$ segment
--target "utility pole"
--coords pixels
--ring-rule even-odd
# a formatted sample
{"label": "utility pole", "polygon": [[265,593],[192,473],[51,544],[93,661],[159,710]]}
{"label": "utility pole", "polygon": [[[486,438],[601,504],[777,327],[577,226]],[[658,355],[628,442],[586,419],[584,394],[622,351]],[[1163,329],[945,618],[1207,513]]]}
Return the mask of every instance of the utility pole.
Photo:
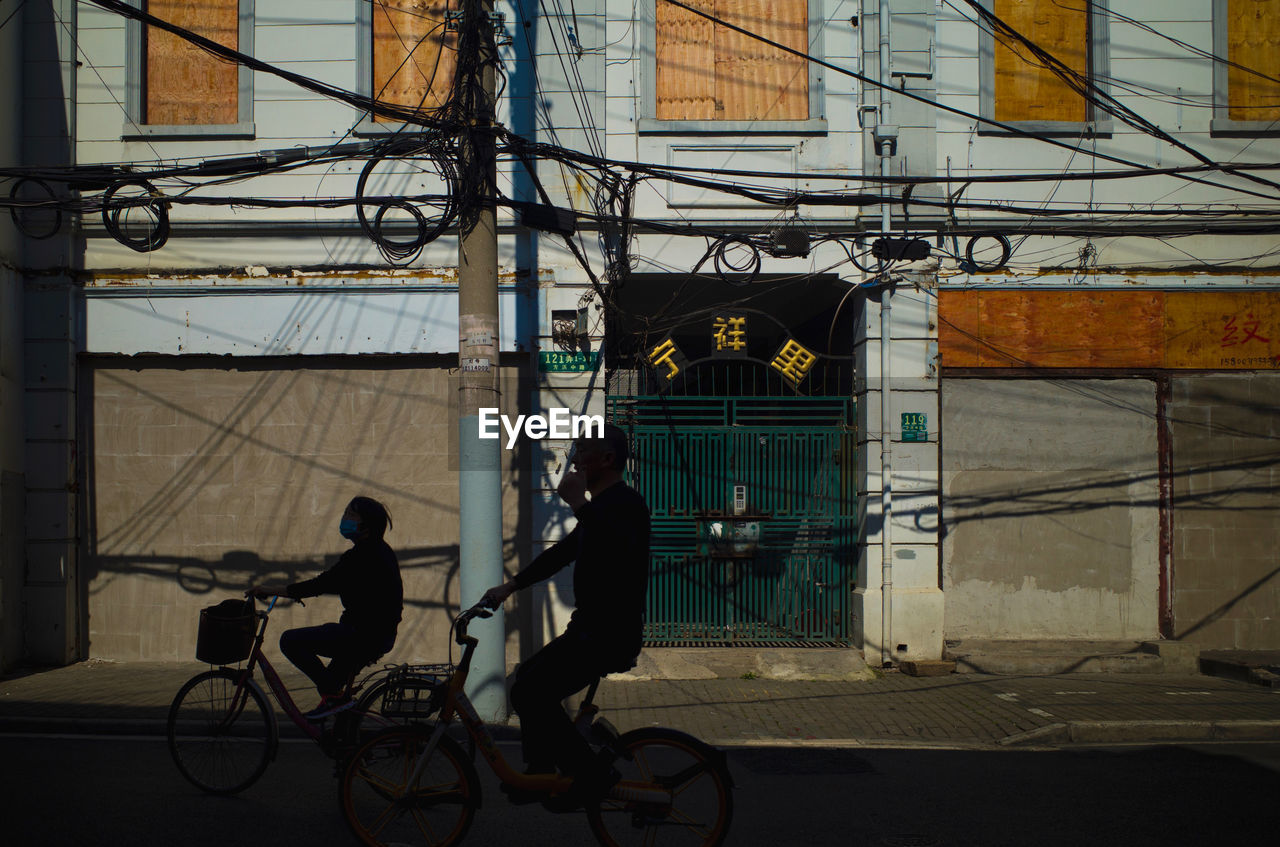
{"label": "utility pole", "polygon": [[[469,110],[461,148],[463,182],[460,186],[463,228],[459,246],[459,392],[458,401],[460,568],[461,606],[466,609],[478,601],[486,589],[504,582],[501,495],[501,468],[499,439],[479,439],[479,408],[499,406],[499,317],[495,197],[496,171],[495,144],[495,47],[492,20],[493,0],[466,0],[461,43],[477,44],[478,55],[460,57],[460,67],[480,73],[479,86],[471,80],[460,80]],[[479,639],[466,691],[482,719],[506,720],[504,613],[500,607],[491,619],[474,622],[472,631]]]}

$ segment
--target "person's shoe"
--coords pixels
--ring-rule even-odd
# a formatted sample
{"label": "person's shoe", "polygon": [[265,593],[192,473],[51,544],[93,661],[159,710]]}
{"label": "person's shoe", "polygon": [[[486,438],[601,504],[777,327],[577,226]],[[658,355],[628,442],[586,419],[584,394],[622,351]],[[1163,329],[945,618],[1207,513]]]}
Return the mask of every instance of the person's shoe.
{"label": "person's shoe", "polygon": [[[547,800],[549,796],[545,791],[538,791],[516,787],[507,783],[503,783],[499,786],[501,791],[513,805],[524,805]],[[525,771],[526,775],[549,775],[549,772],[537,771]]]}
{"label": "person's shoe", "polygon": [[583,775],[575,779],[569,791],[546,798],[542,804],[548,811],[557,813],[570,812],[597,805],[608,793],[611,788],[621,780],[621,774],[615,769],[611,768],[604,774],[597,773],[590,776]]}
{"label": "person's shoe", "polygon": [[354,701],[348,698],[337,695],[322,695],[320,703],[314,708],[303,715],[309,721],[319,721],[333,715],[354,707]]}

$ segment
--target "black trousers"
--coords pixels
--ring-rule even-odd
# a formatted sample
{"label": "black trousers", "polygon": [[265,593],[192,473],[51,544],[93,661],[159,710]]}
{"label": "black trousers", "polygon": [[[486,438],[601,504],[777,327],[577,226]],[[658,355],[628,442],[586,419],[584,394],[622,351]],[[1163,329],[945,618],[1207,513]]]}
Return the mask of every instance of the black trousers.
{"label": "black trousers", "polygon": [[520,718],[523,750],[527,772],[550,773],[558,770],[570,776],[594,776],[594,758],[590,746],[578,732],[562,704],[563,700],[586,687],[608,671],[608,662],[603,659],[595,640],[578,633],[565,633],[551,642],[518,667],[510,693],[511,704]]}
{"label": "black trousers", "polygon": [[[353,675],[388,651],[394,643],[394,635],[389,639],[389,643],[373,644],[366,638],[362,638],[353,626],[341,623],[328,623],[323,625],[287,630],[280,637],[280,647],[283,654],[313,681],[322,697],[342,694]],[[330,658],[327,667],[319,657]]]}

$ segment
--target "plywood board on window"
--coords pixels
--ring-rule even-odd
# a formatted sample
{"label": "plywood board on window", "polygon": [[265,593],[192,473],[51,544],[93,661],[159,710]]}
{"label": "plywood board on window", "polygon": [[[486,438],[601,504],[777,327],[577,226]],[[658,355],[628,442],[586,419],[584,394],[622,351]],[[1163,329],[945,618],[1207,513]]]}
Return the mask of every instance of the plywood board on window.
{"label": "plywood board on window", "polygon": [[[995,119],[1002,121],[1061,121],[1082,122],[1087,119],[1086,101],[1020,42],[997,31],[994,52],[995,86]],[[1085,0],[996,0],[992,8],[997,17],[1079,75],[1088,75],[1089,3]]]}
{"label": "plywood board on window", "polygon": [[[429,113],[446,104],[453,85],[457,62],[457,34],[446,30],[446,11],[459,8],[457,0],[372,0],[373,75],[372,92],[375,99]],[[378,121],[391,120],[375,116]]]}
{"label": "plywood board on window", "polygon": [[[662,120],[715,120],[715,78],[714,25],[711,21],[685,9],[660,1],[657,6],[656,117]],[[716,14],[716,0],[691,0],[689,4],[712,15]]]}
{"label": "plywood board on window", "polygon": [[[152,125],[221,125],[237,123],[239,114],[239,67],[236,63],[215,57],[173,34],[151,27],[145,27],[145,86],[143,122]],[[146,9],[150,14],[233,49],[239,48],[239,0],[204,0],[197,4],[173,0],[147,0]]]}
{"label": "plywood board on window", "polygon": [[[803,120],[809,117],[808,67],[805,60],[671,4],[657,4],[656,71],[656,117],[661,120]],[[690,5],[770,40],[802,52],[808,52],[808,0],[698,0]]]}
{"label": "plywood board on window", "polygon": [[944,366],[971,367],[1057,367],[1106,368],[1159,366],[1163,327],[1161,293],[1133,294],[1118,298],[1108,292],[1061,292],[993,291],[989,292],[944,292],[940,300],[940,341]]}
{"label": "plywood board on window", "polygon": [[[1280,77],[1280,0],[1228,0],[1228,59],[1235,64],[1228,67],[1229,119],[1239,121],[1280,120],[1280,84],[1274,80]],[[1261,73],[1274,79],[1265,79]]]}

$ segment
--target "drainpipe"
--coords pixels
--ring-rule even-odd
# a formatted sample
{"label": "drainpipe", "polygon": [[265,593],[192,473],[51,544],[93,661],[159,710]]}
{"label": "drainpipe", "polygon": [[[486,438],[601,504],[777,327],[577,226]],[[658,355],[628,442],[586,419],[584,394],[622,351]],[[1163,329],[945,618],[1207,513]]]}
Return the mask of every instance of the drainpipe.
{"label": "drainpipe", "polygon": [[[882,614],[881,652],[882,666],[892,664],[892,471],[891,359],[891,305],[892,289],[886,271],[881,279],[880,333],[881,432],[882,524]],[[891,124],[890,57],[890,0],[879,0],[879,58],[880,104],[874,138],[882,176],[890,177],[891,159],[896,151],[897,127]],[[891,228],[891,206],[886,202],[881,205],[881,238],[888,238]],[[881,185],[886,197],[890,186],[887,181]]]}

